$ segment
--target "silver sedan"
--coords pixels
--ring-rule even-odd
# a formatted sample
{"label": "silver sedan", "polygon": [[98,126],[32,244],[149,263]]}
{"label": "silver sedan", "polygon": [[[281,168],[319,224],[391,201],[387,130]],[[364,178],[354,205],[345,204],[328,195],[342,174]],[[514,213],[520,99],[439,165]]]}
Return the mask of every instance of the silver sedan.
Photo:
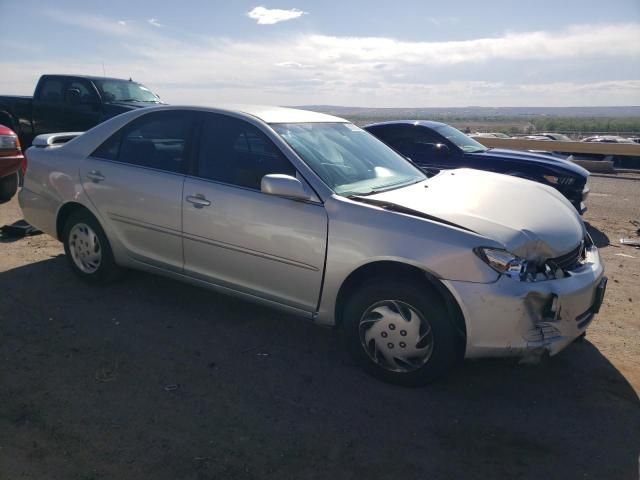
{"label": "silver sedan", "polygon": [[28,171],[19,199],[27,221],[63,242],[71,269],[86,282],[100,284],[116,280],[127,267],[146,270],[283,309],[326,326],[340,326],[354,358],[377,377],[403,384],[423,384],[445,373],[459,357],[556,354],[584,332],[601,305],[606,282],[598,252],[575,209],[555,189],[522,179],[468,169],[445,171],[431,178],[365,131],[342,119],[309,111],[255,106],[204,108],[171,106],[141,109],[115,117],[85,133],[40,135],[28,151]]}

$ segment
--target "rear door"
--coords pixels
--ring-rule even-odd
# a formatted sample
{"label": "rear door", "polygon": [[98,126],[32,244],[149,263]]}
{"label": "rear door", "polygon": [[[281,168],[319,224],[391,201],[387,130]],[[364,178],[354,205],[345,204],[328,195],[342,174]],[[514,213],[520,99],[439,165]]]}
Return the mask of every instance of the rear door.
{"label": "rear door", "polygon": [[126,249],[130,257],[138,261],[165,269],[181,272],[183,268],[182,239],[182,197],[184,174],[191,143],[190,138],[193,131],[193,114],[188,111],[172,110],[149,113],[139,117],[113,135],[82,163],[81,178],[84,189],[102,217]]}
{"label": "rear door", "polygon": [[188,275],[229,288],[310,312],[315,311],[319,299],[324,264],[327,232],[327,215],[321,202],[303,202],[265,194],[260,191],[260,181],[264,175],[274,173],[297,175],[296,171],[283,154],[260,129],[244,120],[217,114],[204,114],[198,148],[196,175],[186,178],[183,199],[183,218],[185,271]]}

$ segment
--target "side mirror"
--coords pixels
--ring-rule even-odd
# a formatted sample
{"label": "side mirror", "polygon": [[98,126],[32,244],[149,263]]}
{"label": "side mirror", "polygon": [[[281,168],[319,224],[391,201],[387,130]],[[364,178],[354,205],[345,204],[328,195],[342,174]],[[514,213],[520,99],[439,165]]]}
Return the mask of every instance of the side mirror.
{"label": "side mirror", "polygon": [[261,181],[261,191],[267,194],[298,200],[309,200],[309,195],[306,191],[302,183],[296,178],[292,176],[283,174],[268,174],[263,177]]}
{"label": "side mirror", "polygon": [[449,149],[447,145],[442,143],[419,143],[420,147],[426,152],[435,156],[439,158],[446,158],[449,154]]}

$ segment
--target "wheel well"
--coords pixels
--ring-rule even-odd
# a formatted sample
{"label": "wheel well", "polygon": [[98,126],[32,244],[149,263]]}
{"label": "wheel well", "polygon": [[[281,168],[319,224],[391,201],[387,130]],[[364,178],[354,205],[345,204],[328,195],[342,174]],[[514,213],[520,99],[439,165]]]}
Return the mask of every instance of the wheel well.
{"label": "wheel well", "polygon": [[56,232],[58,240],[63,241],[62,236],[64,227],[67,220],[71,214],[75,212],[80,210],[84,210],[93,215],[86,207],[79,203],[73,202],[68,202],[62,206],[58,213],[56,221]]}
{"label": "wheel well", "polygon": [[352,272],[342,284],[337,297],[335,314],[336,326],[340,327],[343,321],[342,316],[344,305],[349,295],[365,281],[372,278],[381,276],[390,277],[399,280],[404,280],[416,284],[420,284],[436,293],[446,308],[449,318],[453,323],[459,342],[459,353],[463,357],[466,344],[466,326],[460,306],[451,293],[435,276],[415,266],[392,261],[380,261],[364,265]]}

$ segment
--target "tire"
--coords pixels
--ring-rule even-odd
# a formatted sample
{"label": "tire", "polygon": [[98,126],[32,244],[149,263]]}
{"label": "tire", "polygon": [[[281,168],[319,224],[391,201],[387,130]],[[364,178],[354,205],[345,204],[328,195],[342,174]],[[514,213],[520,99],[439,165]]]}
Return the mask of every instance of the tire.
{"label": "tire", "polygon": [[123,272],[122,268],[117,265],[114,259],[111,247],[104,231],[95,217],[89,212],[85,210],[79,210],[72,213],[66,221],[63,231],[63,241],[65,253],[71,270],[84,281],[93,285],[104,285],[112,282],[120,278]]}
{"label": "tire", "polygon": [[378,278],[370,280],[348,298],[343,311],[343,331],[348,349],[358,364],[375,377],[391,383],[409,386],[419,386],[427,384],[448,372],[457,361],[455,328],[440,297],[423,285],[408,281],[393,281]]}
{"label": "tire", "polygon": [[16,194],[18,186],[18,175],[16,172],[5,177],[0,178],[0,204],[10,201],[12,197]]}

